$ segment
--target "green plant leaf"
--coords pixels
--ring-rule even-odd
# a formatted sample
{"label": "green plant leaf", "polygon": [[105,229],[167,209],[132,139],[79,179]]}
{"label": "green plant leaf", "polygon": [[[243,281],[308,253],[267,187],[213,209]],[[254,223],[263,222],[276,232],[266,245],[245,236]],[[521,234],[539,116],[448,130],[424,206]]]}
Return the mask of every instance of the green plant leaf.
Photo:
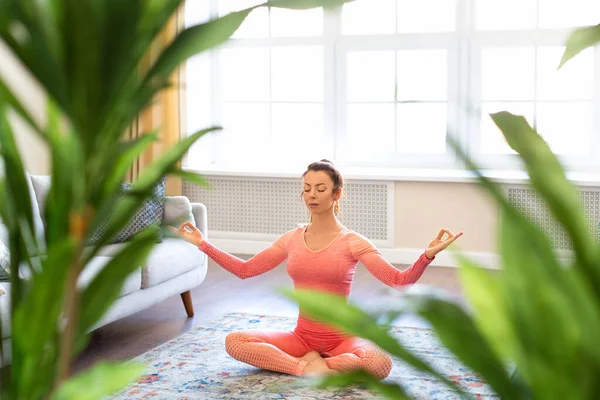
{"label": "green plant leaf", "polygon": [[[51,155],[52,181],[46,197],[45,207],[42,211],[46,225],[46,235],[48,246],[62,242],[66,236],[73,236],[70,224],[76,219],[85,217],[85,194],[87,185],[86,176],[85,160],[83,156],[83,144],[79,136],[72,128],[70,124],[64,121],[64,116],[55,103],[49,99],[48,104],[48,122],[47,133],[53,150]],[[82,240],[79,236],[76,240]]]}
{"label": "green plant leaf", "polygon": [[193,172],[181,170],[176,170],[169,172],[169,174],[180,178],[185,181],[187,181],[207,188],[211,187],[210,183],[201,175]]}
{"label": "green plant leaf", "polygon": [[95,231],[104,221],[108,221],[104,230],[103,236],[92,246],[92,250],[88,253],[85,262],[86,264],[98,254],[102,247],[110,243],[113,237],[129,223],[136,210],[138,210],[144,201],[152,195],[152,188],[148,188],[143,192],[139,191],[134,196],[129,192],[123,195],[114,195],[113,198],[106,198],[102,203],[101,208],[95,215],[88,234],[88,240]]}
{"label": "green plant leaf", "polygon": [[[376,318],[349,304],[343,298],[329,293],[307,290],[289,290],[285,289],[280,291],[287,297],[299,303],[301,309],[314,317],[348,333],[355,335],[373,342],[383,350],[400,358],[419,370],[427,372],[466,398],[471,398],[465,392],[448,379],[435,370],[428,364],[417,357],[407,350],[393,337],[388,333],[387,328],[378,324]],[[336,313],[331,313],[331,309],[335,309]]]}
{"label": "green plant leaf", "polygon": [[4,179],[6,183],[6,189],[14,195],[19,196],[19,201],[13,202],[14,210],[17,219],[22,217],[27,221],[30,232],[34,232],[33,225],[33,218],[31,200],[29,196],[29,190],[25,173],[25,168],[16,143],[14,134],[7,118],[7,110],[6,103],[0,100],[0,146],[2,153],[4,164]]}
{"label": "green plant leaf", "polygon": [[43,141],[48,141],[43,130],[38,124],[30,113],[26,109],[20,101],[16,97],[8,86],[0,78],[0,99],[4,99],[17,113],[26,122],[27,122],[32,129]]}
{"label": "green plant leaf", "polygon": [[509,145],[518,153],[525,163],[533,186],[542,196],[553,215],[565,229],[572,242],[576,259],[582,267],[590,283],[600,298],[600,269],[596,267],[600,261],[600,254],[599,249],[590,236],[584,212],[576,212],[581,208],[581,203],[574,187],[567,179],[559,162],[546,143],[529,125],[524,117],[511,114],[506,112],[491,114],[493,120],[503,133]]}
{"label": "green plant leaf", "polygon": [[54,400],[94,400],[101,399],[121,389],[138,377],[146,370],[144,365],[129,363],[117,363],[101,362],[94,366],[89,370],[82,373],[70,379],[60,387],[53,397]]}
{"label": "green plant leaf", "polygon": [[474,318],[478,327],[487,339],[490,345],[501,359],[514,359],[516,351],[515,344],[516,339],[511,322],[507,313],[505,295],[500,277],[501,271],[489,271],[477,266],[464,256],[457,255],[461,267],[459,271],[466,296],[476,311]]}
{"label": "green plant leaf", "polygon": [[[148,52],[161,34],[169,20],[180,6],[184,0],[128,1],[111,0],[99,3],[105,5],[105,17],[102,21],[102,29],[105,33],[104,38],[102,76],[100,80],[107,82],[103,100],[99,100],[100,108],[97,113],[98,132],[93,141],[89,142],[86,151],[88,157],[98,152],[109,152],[121,138],[121,134],[128,129],[148,103],[138,104],[133,100],[141,86],[140,65],[144,65],[144,57],[153,56]],[[99,165],[97,171],[101,171],[106,167]],[[150,93],[148,101],[153,97]]]}
{"label": "green plant leaf", "polygon": [[65,86],[65,75],[60,66],[61,50],[58,43],[54,39],[57,35],[56,30],[58,24],[53,25],[56,21],[50,18],[53,14],[45,12],[42,8],[45,2],[29,0],[12,0],[1,2],[5,7],[3,13],[5,18],[0,18],[0,36],[27,70],[40,82],[43,87],[62,109],[68,109],[67,92]]}
{"label": "green plant leaf", "polygon": [[566,47],[560,62],[559,68],[562,68],[567,62],[587,48],[595,46],[596,44],[600,42],[600,25],[595,25],[576,29],[570,34],[567,40]]}
{"label": "green plant leaf", "polygon": [[[503,266],[503,284],[507,305],[505,311],[512,321],[518,347],[515,357],[522,379],[537,397],[544,398],[539,391],[534,391],[531,383],[552,380],[551,384],[538,389],[552,397],[557,394],[553,386],[564,380],[564,376],[557,380],[551,377],[557,370],[564,371],[565,364],[558,368],[552,366],[561,353],[578,361],[575,365],[567,362],[569,373],[564,374],[582,382],[590,380],[574,377],[591,376],[597,373],[598,351],[591,338],[600,330],[595,322],[599,321],[597,295],[587,281],[582,269],[576,264],[571,268],[566,268],[559,263],[557,255],[547,237],[509,203],[501,189],[484,176],[454,140],[449,137],[448,142],[457,154],[475,174],[482,185],[501,208],[503,224],[515,224],[511,234],[503,233],[503,246],[501,250]],[[571,339],[580,335],[576,342],[561,343],[565,335]],[[576,391],[585,392],[589,390],[589,384],[582,384]],[[582,212],[577,208],[567,213]],[[555,323],[559,330],[554,335]]]}
{"label": "green plant leaf", "polygon": [[[519,350],[516,354],[516,361],[523,378],[528,384],[535,398],[562,397],[587,398],[594,378],[598,372],[599,360],[597,346],[592,346],[591,338],[600,329],[596,322],[587,320],[590,315],[586,309],[595,302],[593,297],[575,270],[564,268],[548,268],[547,261],[552,252],[551,247],[539,247],[543,242],[535,237],[544,237],[540,232],[537,236],[528,230],[523,220],[512,218],[504,218],[502,223],[501,246],[505,271],[505,284],[508,302],[507,309],[514,321],[514,330],[518,339]],[[568,383],[576,379],[579,383],[575,389]],[[597,306],[591,315],[598,319]],[[582,298],[578,291],[587,296]]]}
{"label": "green plant leaf", "polygon": [[319,382],[318,387],[323,388],[327,388],[332,386],[337,387],[344,387],[353,386],[357,384],[364,384],[382,394],[385,398],[397,400],[407,400],[411,398],[400,385],[391,383],[383,382],[362,371],[351,371],[353,372],[335,374],[322,378]]}
{"label": "green plant leaf", "polygon": [[513,385],[505,367],[485,339],[479,332],[470,316],[457,305],[451,302],[436,298],[430,295],[414,295],[408,294],[407,299],[411,304],[414,311],[429,321],[443,344],[472,370],[479,373],[501,398],[520,400],[520,394]]}
{"label": "green plant leaf", "polygon": [[[110,239],[129,222],[133,214],[140,206],[151,194],[157,182],[165,175],[176,171],[174,166],[197,140],[207,133],[220,129],[219,127],[212,127],[201,131],[189,136],[166,151],[148,167],[143,171],[129,192],[124,196],[115,204],[118,194],[114,194],[112,198],[104,201],[102,207],[96,214],[89,233],[92,234],[97,226],[108,218],[109,214],[111,217],[105,231],[104,237],[96,244],[88,256],[88,260],[95,256],[103,245],[107,244]],[[193,174],[188,175],[182,172],[187,177],[192,177]]]}
{"label": "green plant leaf", "polygon": [[139,191],[146,191],[157,183],[162,176],[166,175],[183,156],[196,141],[206,134],[210,132],[222,129],[221,127],[211,127],[195,133],[187,137],[166,151],[150,166],[143,171],[132,188],[132,193]]}
{"label": "green plant leaf", "polygon": [[48,348],[56,333],[59,328],[58,320],[60,315],[67,271],[72,262],[73,242],[67,239],[48,249],[47,258],[42,261],[43,268],[32,280],[31,286],[19,307],[13,310],[13,332],[19,333],[13,336],[14,345],[23,356],[23,362],[16,365],[15,373],[19,373],[19,392],[23,398],[30,398],[27,393],[38,389],[39,369],[44,359],[53,353]]}
{"label": "green plant leaf", "polygon": [[346,3],[352,2],[355,0],[269,0],[265,5],[270,7],[292,9],[298,10],[302,10],[320,7],[327,8],[336,8],[341,6]]}
{"label": "green plant leaf", "polygon": [[109,308],[112,303],[118,298],[125,280],[130,274],[139,269],[156,243],[158,227],[150,227],[135,235],[123,250],[116,255],[111,260],[98,274],[84,291],[81,300],[82,307],[81,312],[81,321],[79,325],[80,334],[87,332],[104,314]]}
{"label": "green plant leaf", "polygon": [[121,143],[118,151],[115,156],[113,168],[109,177],[105,181],[105,188],[104,193],[107,197],[115,194],[115,192],[119,192],[125,176],[138,157],[156,141],[158,137],[157,131],[145,134],[133,140]]}
{"label": "green plant leaf", "polygon": [[145,83],[141,88],[146,89],[151,81],[158,79],[163,82],[167,80],[177,66],[190,57],[204,51],[215,47],[223,43],[231,37],[249,14],[256,7],[252,7],[247,9],[231,13],[220,18],[201,24],[189,28],[181,32],[170,45],[165,48],[146,76]]}

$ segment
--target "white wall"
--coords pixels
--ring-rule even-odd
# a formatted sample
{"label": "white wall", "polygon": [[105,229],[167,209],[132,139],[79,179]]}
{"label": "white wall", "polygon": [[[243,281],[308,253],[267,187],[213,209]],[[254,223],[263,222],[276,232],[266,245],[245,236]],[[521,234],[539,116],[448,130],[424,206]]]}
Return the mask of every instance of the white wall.
{"label": "white wall", "polygon": [[455,244],[464,251],[471,252],[497,253],[497,230],[499,218],[499,209],[483,191],[477,183],[408,182],[396,182],[396,191],[395,246],[399,248],[424,248],[443,227],[454,232],[463,231],[464,235]]}

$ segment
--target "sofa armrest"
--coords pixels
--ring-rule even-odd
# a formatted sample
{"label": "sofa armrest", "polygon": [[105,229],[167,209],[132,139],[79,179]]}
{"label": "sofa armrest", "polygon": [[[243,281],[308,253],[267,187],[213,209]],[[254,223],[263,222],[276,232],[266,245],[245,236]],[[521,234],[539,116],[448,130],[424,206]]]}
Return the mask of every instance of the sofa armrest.
{"label": "sofa armrest", "polygon": [[191,203],[192,208],[192,212],[195,220],[196,226],[202,233],[204,238],[208,238],[207,231],[207,210],[205,205],[201,203]]}

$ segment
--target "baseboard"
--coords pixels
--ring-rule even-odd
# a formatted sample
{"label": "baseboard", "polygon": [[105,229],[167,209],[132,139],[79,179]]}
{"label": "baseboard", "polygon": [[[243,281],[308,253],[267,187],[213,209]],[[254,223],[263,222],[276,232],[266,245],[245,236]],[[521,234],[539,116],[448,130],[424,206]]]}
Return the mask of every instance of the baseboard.
{"label": "baseboard", "polygon": [[[210,242],[220,249],[233,254],[246,255],[253,255],[270,246],[273,241],[243,240],[239,240],[228,238],[210,238]],[[423,253],[424,249],[404,248],[387,248],[379,247],[380,252],[387,261],[394,264],[412,264]],[[462,255],[466,257],[479,266],[490,269],[498,269],[500,265],[498,255],[493,253],[481,252],[461,252]],[[449,250],[438,255],[430,265],[436,266],[449,267],[459,267],[458,263],[455,257]]]}

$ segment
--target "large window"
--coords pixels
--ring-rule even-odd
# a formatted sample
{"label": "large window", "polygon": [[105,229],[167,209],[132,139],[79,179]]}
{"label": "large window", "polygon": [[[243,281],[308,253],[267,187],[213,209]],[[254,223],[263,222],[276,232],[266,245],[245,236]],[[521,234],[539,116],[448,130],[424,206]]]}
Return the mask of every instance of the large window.
{"label": "large window", "polygon": [[[566,38],[572,27],[600,23],[600,2],[595,0],[358,0],[336,10],[291,11],[275,9],[255,10],[227,44],[215,51],[189,60],[185,74],[185,131],[190,133],[214,123],[224,126],[224,132],[201,139],[185,161],[190,168],[204,168],[208,163],[247,170],[273,163],[294,167],[325,156],[342,165],[408,167],[461,167],[446,144],[447,134],[456,137],[478,161],[491,168],[514,167],[515,156],[486,114],[504,109],[526,116],[565,163],[574,168],[598,166],[600,158],[600,95],[598,51],[589,49],[558,72],[557,68]],[[186,23],[190,25],[261,2],[257,0],[187,0]]]}

